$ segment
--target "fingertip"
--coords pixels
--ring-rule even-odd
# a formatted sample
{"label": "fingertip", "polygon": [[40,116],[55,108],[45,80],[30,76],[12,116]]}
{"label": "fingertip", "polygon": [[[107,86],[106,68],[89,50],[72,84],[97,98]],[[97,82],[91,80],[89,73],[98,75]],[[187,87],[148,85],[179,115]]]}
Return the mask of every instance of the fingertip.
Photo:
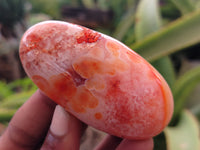
{"label": "fingertip", "polygon": [[41,149],[41,150],[66,149],[70,149],[77,150],[79,149],[81,136],[84,129],[83,123],[73,116],[64,110],[61,106],[57,105],[55,110],[54,113],[51,125],[50,124],[50,129],[45,139],[45,141]]}
{"label": "fingertip", "polygon": [[55,108],[57,104],[43,93],[42,91],[38,89],[33,96],[35,99],[42,101],[49,107],[55,109]]}
{"label": "fingertip", "polygon": [[115,136],[109,135],[108,135],[102,140],[104,141],[102,141],[96,146],[95,150],[112,150],[116,149],[116,148],[120,143],[122,140],[121,138]]}
{"label": "fingertip", "polygon": [[52,123],[51,121],[50,131],[55,135],[59,137],[61,137],[67,134],[67,133],[69,129],[69,124],[70,116],[61,106],[57,105],[54,113]]}
{"label": "fingertip", "polygon": [[151,137],[150,139],[142,140],[132,140],[124,139],[119,145],[116,150],[153,150],[154,145],[153,140]]}

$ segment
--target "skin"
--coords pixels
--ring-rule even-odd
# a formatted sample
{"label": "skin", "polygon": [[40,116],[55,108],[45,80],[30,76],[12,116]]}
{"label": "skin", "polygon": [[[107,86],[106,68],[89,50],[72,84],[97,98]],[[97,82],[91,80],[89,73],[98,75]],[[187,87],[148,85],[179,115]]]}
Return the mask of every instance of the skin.
{"label": "skin", "polygon": [[[35,150],[39,149],[44,150],[78,150],[80,145],[80,139],[85,130],[87,126],[79,120],[73,116],[63,110],[60,106],[56,106],[56,103],[55,103],[38,90],[29,99],[16,113],[10,122],[5,132],[0,138],[0,149],[5,150]],[[152,138],[144,140],[131,140],[123,139],[109,135],[105,139],[100,142],[95,149],[96,150],[149,150],[153,150],[153,142]]]}

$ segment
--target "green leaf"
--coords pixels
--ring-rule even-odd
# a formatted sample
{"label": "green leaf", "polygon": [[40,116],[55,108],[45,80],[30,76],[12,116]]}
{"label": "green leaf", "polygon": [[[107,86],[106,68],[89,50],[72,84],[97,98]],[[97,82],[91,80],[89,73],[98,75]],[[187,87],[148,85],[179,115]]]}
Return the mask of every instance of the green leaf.
{"label": "green leaf", "polygon": [[51,20],[53,20],[51,19],[53,18],[48,15],[41,13],[36,13],[34,14],[30,14],[30,17],[27,18],[27,23],[28,27],[30,27],[36,24],[37,23],[44,21]]}
{"label": "green leaf", "polygon": [[172,121],[172,122],[175,121],[179,114],[183,108],[185,104],[187,98],[190,94],[191,92],[197,85],[200,81],[200,66],[198,66],[190,70],[184,74],[175,82],[173,87],[172,90],[174,97],[174,105],[175,103],[174,115]]}
{"label": "green leaf", "polygon": [[135,8],[133,7],[131,8],[130,8],[122,18],[118,24],[112,36],[121,41],[125,35],[126,35],[128,30],[132,25],[132,28],[135,20],[135,14],[134,16]]}
{"label": "green leaf", "polygon": [[9,87],[8,88],[6,82],[0,81],[0,101],[3,101],[1,100],[8,96],[14,93],[13,92]]}
{"label": "green leaf", "polygon": [[169,2],[168,3],[164,3],[166,4],[160,6],[162,17],[166,19],[165,22],[169,22],[168,21],[176,19],[181,16],[181,13],[176,7],[173,3]]}
{"label": "green leaf", "polygon": [[180,11],[183,15],[191,12],[195,10],[195,7],[191,0],[171,0],[171,3],[172,1],[175,5]]}
{"label": "green leaf", "polygon": [[150,35],[143,40],[139,41],[132,45],[130,45],[130,47],[149,61],[153,61],[160,58],[164,56],[166,56],[189,46],[196,44],[200,42],[200,11],[195,11],[197,12],[192,13],[181,18],[173,22],[167,26],[157,32]]}
{"label": "green leaf", "polygon": [[129,45],[133,44],[136,40],[134,31],[134,27],[130,28],[127,32],[127,33],[123,39],[124,40],[122,40],[125,45]]}
{"label": "green leaf", "polygon": [[95,8],[95,4],[94,0],[82,0],[82,2],[86,8]]}
{"label": "green leaf", "polygon": [[11,88],[9,89],[16,90],[17,89],[21,91],[25,91],[36,90],[37,88],[37,86],[33,83],[31,79],[27,77],[28,78],[19,79],[12,82],[7,85],[7,87]]}
{"label": "green leaf", "polygon": [[108,0],[110,1],[106,1],[109,3],[110,7],[113,11],[113,12],[115,15],[115,19],[119,20],[117,19],[120,17],[121,17],[124,12],[124,9],[126,2],[125,0]]}
{"label": "green leaf", "polygon": [[4,109],[0,108],[0,122],[5,122],[10,121],[12,117],[15,113],[17,110],[12,110]]}
{"label": "green leaf", "polygon": [[119,16],[119,13],[120,15],[122,11],[119,9],[121,4],[122,7],[122,0],[111,0],[109,1],[108,2],[115,15]]}
{"label": "green leaf", "polygon": [[141,40],[145,37],[151,33],[155,32],[157,30],[161,27],[161,20],[159,11],[158,0],[141,0],[138,6],[136,14],[136,19],[135,30],[136,38],[137,40]]}
{"label": "green leaf", "polygon": [[107,1],[108,0],[96,0],[97,6],[99,8],[102,10],[109,10],[109,5]]}
{"label": "green leaf", "polygon": [[199,125],[195,117],[190,112],[185,110],[185,111],[182,112],[178,125],[174,127],[166,127],[166,130],[165,128],[164,132],[166,136],[167,150],[199,150],[200,148],[200,144],[199,133],[200,135]]}
{"label": "green leaf", "polygon": [[166,150],[166,139],[164,133],[165,132],[161,132],[160,134],[154,137],[153,136],[154,144],[154,149],[152,150]]}
{"label": "green leaf", "polygon": [[28,92],[24,92],[12,95],[3,100],[0,104],[0,122],[3,122],[10,121],[10,120],[19,107],[22,106],[25,101],[29,99],[28,98],[36,91],[30,91]]}
{"label": "green leaf", "polygon": [[137,6],[138,0],[126,0],[126,7],[129,9],[133,7],[135,4],[135,8]]}
{"label": "green leaf", "polygon": [[191,112],[196,116],[199,121],[200,121],[200,104],[195,105],[192,109],[191,107]]}
{"label": "green leaf", "polygon": [[[200,82],[191,92],[189,96],[187,98],[185,105],[185,107],[190,109],[199,104],[200,104],[200,92],[199,94],[200,88]],[[181,66],[178,73],[180,77],[182,75],[193,68],[198,67],[196,66],[200,66],[200,61],[192,59],[181,58]],[[194,57],[194,54],[188,50],[184,52],[186,52],[187,53],[183,55],[192,54]],[[193,48],[191,49],[196,49],[196,50],[199,48]],[[179,56],[180,58],[180,55]]]}
{"label": "green leaf", "polygon": [[197,1],[196,4],[196,9],[200,9],[200,1]]}
{"label": "green leaf", "polygon": [[28,92],[24,92],[16,94],[14,94],[10,96],[3,100],[2,101],[0,104],[0,110],[1,108],[4,109],[18,109],[22,104],[23,106],[23,104],[27,99],[28,101],[28,98],[36,91],[30,91]]}
{"label": "green leaf", "polygon": [[60,10],[60,5],[59,7],[60,2],[59,0],[55,1],[55,0],[54,1],[44,0],[36,0],[38,1],[33,0],[29,0],[29,3],[30,1],[32,7],[31,11],[34,13],[43,13],[48,15],[54,18],[55,20],[55,18],[58,19],[62,16],[59,15],[61,15]]}

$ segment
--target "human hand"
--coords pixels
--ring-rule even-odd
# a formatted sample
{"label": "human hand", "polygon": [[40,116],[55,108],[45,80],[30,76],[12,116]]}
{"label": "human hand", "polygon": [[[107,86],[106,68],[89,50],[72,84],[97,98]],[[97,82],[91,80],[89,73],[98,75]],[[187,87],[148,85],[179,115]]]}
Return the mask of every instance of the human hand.
{"label": "human hand", "polygon": [[[56,105],[55,103],[45,96],[38,90],[16,113],[10,122],[5,132],[0,138],[0,150],[35,150],[39,149],[44,150],[78,150],[80,145],[80,140],[83,133],[86,128],[86,125],[68,113],[61,107]],[[153,141],[152,139],[136,141],[119,138],[109,135],[94,149],[97,150],[149,150],[153,150]]]}

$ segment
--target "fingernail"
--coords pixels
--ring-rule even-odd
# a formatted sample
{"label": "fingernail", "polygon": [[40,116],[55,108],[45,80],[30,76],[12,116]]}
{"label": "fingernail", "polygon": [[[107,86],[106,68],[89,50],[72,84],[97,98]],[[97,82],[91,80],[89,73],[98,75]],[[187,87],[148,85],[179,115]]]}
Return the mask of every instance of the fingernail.
{"label": "fingernail", "polygon": [[50,130],[52,133],[53,134],[56,136],[61,137],[67,134],[69,127],[69,121],[70,117],[69,115],[61,106],[57,105],[55,109],[55,110],[52,121],[50,128]]}

